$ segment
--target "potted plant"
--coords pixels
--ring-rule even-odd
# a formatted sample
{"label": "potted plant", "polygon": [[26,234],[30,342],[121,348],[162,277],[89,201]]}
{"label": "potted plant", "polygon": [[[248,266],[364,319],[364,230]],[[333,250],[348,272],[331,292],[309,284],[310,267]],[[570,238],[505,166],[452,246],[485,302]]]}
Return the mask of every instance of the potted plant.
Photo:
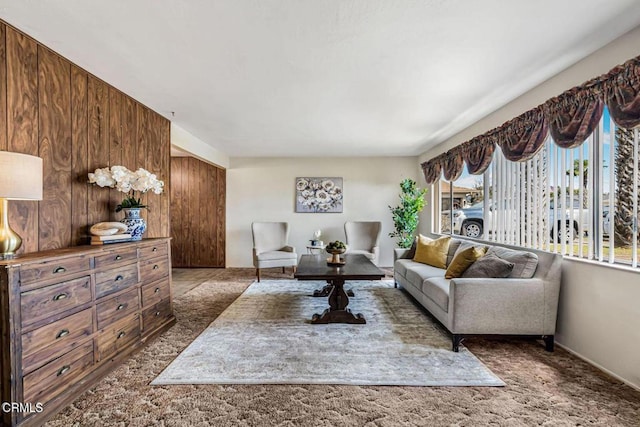
{"label": "potted plant", "polygon": [[400,198],[400,204],[395,207],[389,206],[393,219],[395,231],[389,234],[390,237],[397,237],[398,246],[402,248],[410,248],[414,239],[414,234],[419,222],[419,214],[425,206],[424,196],[426,193],[426,189],[417,188],[417,184],[414,180],[406,178],[400,184],[401,189]]}
{"label": "potted plant", "polygon": [[112,166],[97,169],[92,173],[88,173],[89,183],[102,187],[114,188],[121,192],[125,193],[126,197],[117,206],[115,210],[117,212],[124,210],[125,217],[122,221],[128,228],[127,232],[132,235],[132,240],[140,240],[146,229],[146,222],[140,215],[140,209],[148,209],[147,205],[143,205],[140,195],[152,190],[156,194],[161,194],[164,189],[164,182],[158,179],[157,176],[142,168],[134,172],[122,166]]}

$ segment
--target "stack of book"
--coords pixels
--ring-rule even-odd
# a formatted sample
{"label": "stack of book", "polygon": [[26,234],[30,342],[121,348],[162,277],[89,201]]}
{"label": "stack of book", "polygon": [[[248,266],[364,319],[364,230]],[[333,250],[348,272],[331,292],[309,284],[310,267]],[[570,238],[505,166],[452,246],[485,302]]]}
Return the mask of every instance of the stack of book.
{"label": "stack of book", "polygon": [[132,241],[132,237],[131,234],[125,233],[123,234],[105,235],[101,236],[93,235],[91,236],[90,245],[101,245],[105,244],[127,242]]}

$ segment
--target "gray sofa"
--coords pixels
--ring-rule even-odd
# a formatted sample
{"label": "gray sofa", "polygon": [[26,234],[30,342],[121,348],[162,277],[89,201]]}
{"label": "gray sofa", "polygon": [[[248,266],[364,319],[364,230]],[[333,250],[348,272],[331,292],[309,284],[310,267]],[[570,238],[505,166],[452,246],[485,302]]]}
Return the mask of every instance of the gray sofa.
{"label": "gray sofa", "polygon": [[[411,295],[452,333],[453,351],[458,351],[458,346],[465,337],[480,335],[516,335],[543,338],[547,351],[553,351],[561,275],[562,255],[531,249],[526,249],[491,243],[452,238],[447,258],[448,266],[461,242],[470,242],[476,245],[484,245],[507,256],[513,255],[510,250],[529,252],[528,265],[515,263],[511,276],[506,278],[463,278],[445,279],[445,270],[413,261],[409,249],[395,249],[394,260],[394,281]],[[537,257],[537,263],[530,262]]]}

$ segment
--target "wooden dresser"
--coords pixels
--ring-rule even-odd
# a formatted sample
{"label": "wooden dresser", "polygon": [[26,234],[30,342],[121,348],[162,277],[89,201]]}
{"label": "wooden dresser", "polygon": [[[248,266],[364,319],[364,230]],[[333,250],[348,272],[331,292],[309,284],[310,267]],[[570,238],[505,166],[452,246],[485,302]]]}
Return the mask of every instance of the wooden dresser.
{"label": "wooden dresser", "polygon": [[[171,327],[175,322],[172,305],[171,286],[171,257],[168,237],[135,242],[97,246],[83,246],[28,254],[11,261],[0,261],[0,391],[0,425],[39,425],[108,373],[151,338]],[[8,410],[11,403],[24,405],[17,410]]]}

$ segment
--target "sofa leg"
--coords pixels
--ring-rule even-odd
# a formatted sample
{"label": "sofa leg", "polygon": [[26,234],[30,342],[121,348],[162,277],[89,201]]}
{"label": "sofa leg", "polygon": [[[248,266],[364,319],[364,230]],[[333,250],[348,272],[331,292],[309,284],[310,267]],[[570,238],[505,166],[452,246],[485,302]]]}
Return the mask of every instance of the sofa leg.
{"label": "sofa leg", "polygon": [[282,270],[283,275],[285,272],[285,268],[283,265]]}
{"label": "sofa leg", "polygon": [[293,266],[293,273],[295,274],[297,271],[297,266]]}
{"label": "sofa leg", "polygon": [[397,288],[398,286],[397,282],[395,280],[394,282],[394,288]]}
{"label": "sofa leg", "polygon": [[553,352],[554,350],[554,335],[546,335],[541,338],[544,340],[545,346],[545,350],[548,352]]}
{"label": "sofa leg", "polygon": [[260,269],[258,268],[256,268],[256,271],[257,281],[260,282]]}
{"label": "sofa leg", "polygon": [[462,342],[464,338],[463,336],[455,334],[452,334],[452,351],[455,352],[459,352],[459,346]]}

